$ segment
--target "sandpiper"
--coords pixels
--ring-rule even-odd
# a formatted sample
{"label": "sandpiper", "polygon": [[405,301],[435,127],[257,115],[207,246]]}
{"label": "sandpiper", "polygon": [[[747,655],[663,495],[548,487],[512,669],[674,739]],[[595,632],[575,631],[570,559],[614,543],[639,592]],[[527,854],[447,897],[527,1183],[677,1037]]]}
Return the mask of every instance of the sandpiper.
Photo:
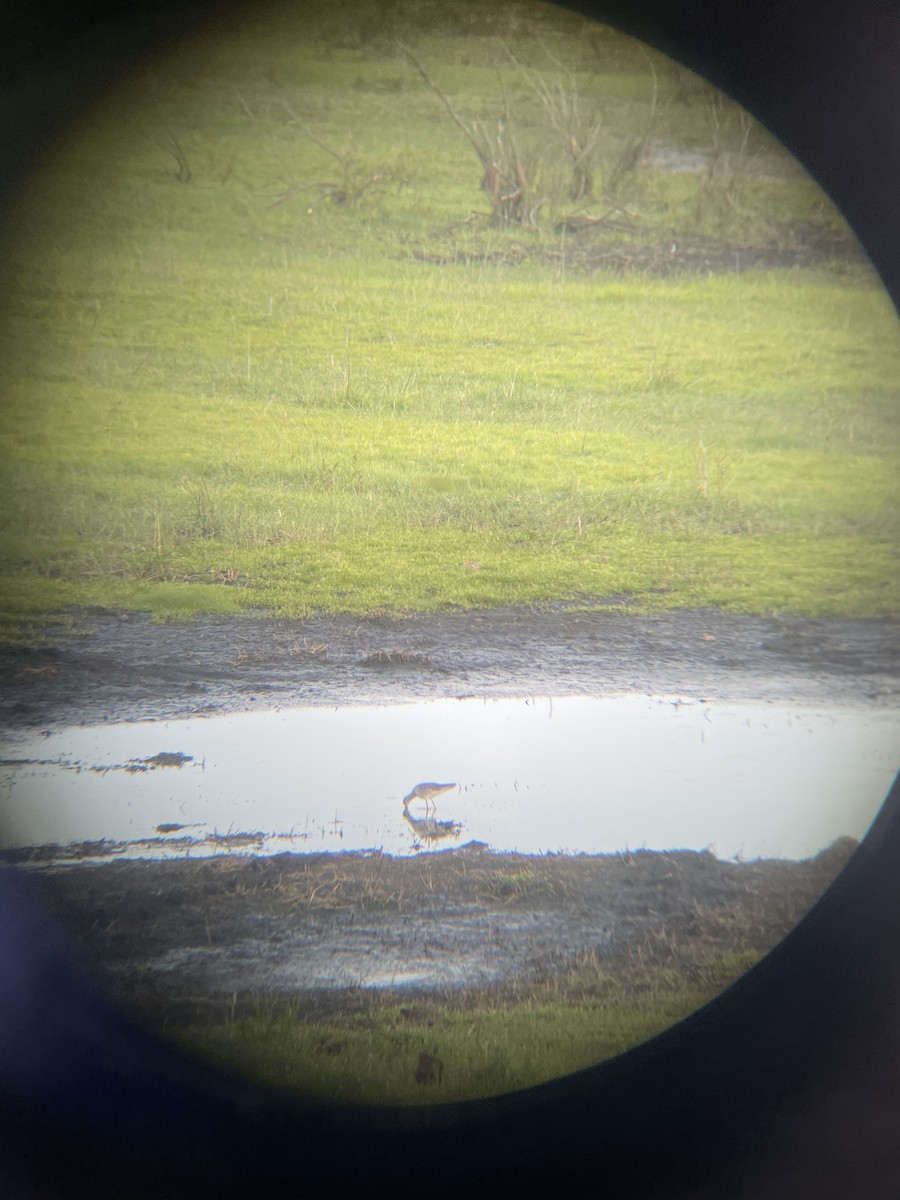
{"label": "sandpiper", "polygon": [[404,809],[415,799],[425,799],[426,812],[430,804],[433,808],[435,797],[458,786],[455,782],[446,783],[424,782],[416,785],[403,799]]}

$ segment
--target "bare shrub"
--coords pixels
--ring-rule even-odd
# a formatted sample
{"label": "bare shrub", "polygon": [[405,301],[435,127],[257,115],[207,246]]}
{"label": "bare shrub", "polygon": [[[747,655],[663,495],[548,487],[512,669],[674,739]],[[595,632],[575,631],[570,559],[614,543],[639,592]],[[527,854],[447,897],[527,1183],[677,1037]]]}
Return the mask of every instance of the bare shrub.
{"label": "bare shrub", "polygon": [[[359,155],[353,150],[349,138],[343,151],[337,150],[313,133],[295,113],[286,99],[282,98],[281,105],[289,122],[297,127],[304,135],[334,160],[338,169],[332,178],[298,180],[287,166],[281,161],[282,178],[259,190],[270,194],[269,207],[277,207],[285,204],[304,192],[317,191],[321,198],[329,200],[337,206],[355,209],[379,195],[394,177],[395,172],[389,165]],[[238,99],[245,112],[254,120],[259,119],[239,92]]]}
{"label": "bare shrub", "polygon": [[440,99],[452,120],[463,133],[475,151],[482,166],[481,190],[492,199],[492,217],[498,224],[533,224],[540,204],[535,202],[531,181],[536,169],[536,163],[527,163],[518,146],[508,102],[499,71],[497,77],[503,103],[503,115],[492,129],[480,120],[467,125],[454,109],[446,95],[435,83],[412,52],[401,42],[401,48],[427,85]]}
{"label": "bare shrub", "polygon": [[754,122],[747,112],[717,92],[708,98],[705,108],[707,124],[710,132],[711,148],[709,164],[694,201],[694,216],[702,225],[715,229],[733,226],[735,216],[746,219],[749,215],[744,206],[745,194],[750,165],[749,140]]}
{"label": "bare shrub", "polygon": [[549,82],[538,72],[523,66],[507,47],[507,54],[525,77],[543,106],[551,128],[562,149],[570,174],[568,197],[573,203],[591,201],[594,197],[594,179],[602,122],[599,112],[586,113],[573,73],[560,71],[560,76],[553,82]]}
{"label": "bare shrub", "polygon": [[190,183],[193,178],[193,172],[187,157],[179,141],[167,126],[163,126],[161,134],[153,137],[143,134],[147,139],[170,156],[174,165],[174,178],[181,183]]}
{"label": "bare shrub", "polygon": [[641,127],[625,139],[618,154],[605,174],[604,183],[604,194],[609,198],[619,199],[624,191],[627,183],[633,179],[644,160],[663,111],[659,106],[658,97],[659,93],[657,71],[651,59],[649,63],[652,79],[649,110]]}

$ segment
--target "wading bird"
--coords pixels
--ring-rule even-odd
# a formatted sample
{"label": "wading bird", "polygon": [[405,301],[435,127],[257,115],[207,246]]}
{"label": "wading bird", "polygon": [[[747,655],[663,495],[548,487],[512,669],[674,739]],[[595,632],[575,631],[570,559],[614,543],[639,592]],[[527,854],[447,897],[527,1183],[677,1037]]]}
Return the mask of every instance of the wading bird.
{"label": "wading bird", "polygon": [[403,799],[404,810],[414,799],[421,799],[425,801],[426,811],[430,805],[434,809],[434,800],[437,796],[458,786],[455,782],[447,783],[424,782],[416,785]]}

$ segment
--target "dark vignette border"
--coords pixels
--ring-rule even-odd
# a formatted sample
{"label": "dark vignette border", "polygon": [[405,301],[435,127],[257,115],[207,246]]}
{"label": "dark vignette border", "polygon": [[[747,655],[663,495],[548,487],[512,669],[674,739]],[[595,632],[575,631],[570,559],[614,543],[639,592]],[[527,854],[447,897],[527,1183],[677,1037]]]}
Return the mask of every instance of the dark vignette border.
{"label": "dark vignette border", "polygon": [[[900,787],[895,786],[865,843],[821,902],[767,959],[719,999],[678,1027],[612,1063],[516,1096],[425,1111],[303,1110],[265,1092],[233,1084],[157,1045],[96,996],[70,967],[53,926],[28,906],[19,881],[0,871],[0,1189],[12,1199],[90,1197],[403,1196],[568,1194],[658,1200],[780,1200],[805,1195],[821,1200],[895,1200],[900,1191],[900,885]],[[884,0],[599,0],[571,6],[621,26],[692,66],[741,101],[795,153],[841,208],[872,258],[896,304],[900,294],[900,243],[893,218],[900,187],[900,9]],[[40,0],[3,16],[8,89],[0,115],[1,185],[8,196],[45,146],[60,138],[80,111],[150,51],[203,19],[212,6],[155,0],[132,6],[125,0]]]}

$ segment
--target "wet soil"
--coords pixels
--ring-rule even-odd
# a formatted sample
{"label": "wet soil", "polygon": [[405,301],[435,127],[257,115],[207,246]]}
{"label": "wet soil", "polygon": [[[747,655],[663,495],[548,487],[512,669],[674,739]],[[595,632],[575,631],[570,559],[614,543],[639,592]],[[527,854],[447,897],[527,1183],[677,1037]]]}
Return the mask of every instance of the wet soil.
{"label": "wet soil", "polygon": [[[726,955],[768,950],[809,909],[844,863],[853,846],[847,841],[807,862],[721,862],[708,853],[681,852],[569,857],[494,854],[477,845],[405,859],[378,854],[291,855],[263,858],[226,852],[211,860],[41,865],[39,854],[19,870],[51,913],[65,913],[64,941],[117,998],[163,1021],[219,1016],[268,997],[299,999],[317,1010],[402,993],[507,995],[546,983],[582,994],[613,971],[619,986],[655,986],[674,969],[683,980]],[[436,697],[646,693],[729,700],[894,706],[900,701],[900,644],[897,621],[734,616],[715,611],[628,612],[629,597],[614,597],[589,612],[561,604],[546,608],[286,620],[228,616],[175,625],[154,624],[146,615],[101,609],[77,614],[81,632],[34,649],[7,647],[0,652],[0,727],[41,729],[54,724],[173,719],[288,706],[387,702]]]}
{"label": "wet soil", "polygon": [[554,999],[600,993],[613,978],[617,996],[663,986],[667,978],[683,986],[705,981],[725,956],[764,952],[782,938],[823,892],[856,847],[846,838],[808,862],[721,862],[707,852],[639,852],[605,856],[497,855],[478,845],[408,859],[376,854],[284,855],[267,859],[229,856],[200,862],[118,862],[99,868],[71,866],[28,875],[38,902],[65,914],[67,947],[116,1000],[157,1023],[179,1023],[259,1012],[260,1002],[290,1001],[312,1016],[357,1010],[368,1004],[430,996],[468,1004],[474,991],[498,1001],[528,995],[537,999],[550,984]]}
{"label": "wet soil", "polygon": [[50,725],[184,718],[292,706],[390,702],[406,699],[638,693],[715,699],[891,705],[900,701],[900,626],[899,621],[739,616],[712,610],[677,610],[645,616],[629,611],[630,598],[621,595],[585,611],[571,605],[402,615],[336,616],[293,621],[251,616],[223,616],[182,624],[154,624],[147,614],[101,609],[77,613],[79,636],[61,636],[38,648],[0,646],[0,728],[40,728]]}
{"label": "wet soil", "polygon": [[526,239],[511,241],[499,248],[473,236],[464,246],[449,247],[426,245],[413,246],[408,253],[414,260],[438,266],[475,264],[512,267],[531,262],[586,274],[602,271],[620,275],[635,272],[659,278],[688,274],[731,274],[754,270],[830,267],[839,272],[850,265],[869,262],[855,238],[808,222],[776,223],[763,232],[738,240],[707,235],[662,234],[641,229],[618,216],[608,218],[577,214],[567,218],[557,228],[558,243],[550,244]]}

